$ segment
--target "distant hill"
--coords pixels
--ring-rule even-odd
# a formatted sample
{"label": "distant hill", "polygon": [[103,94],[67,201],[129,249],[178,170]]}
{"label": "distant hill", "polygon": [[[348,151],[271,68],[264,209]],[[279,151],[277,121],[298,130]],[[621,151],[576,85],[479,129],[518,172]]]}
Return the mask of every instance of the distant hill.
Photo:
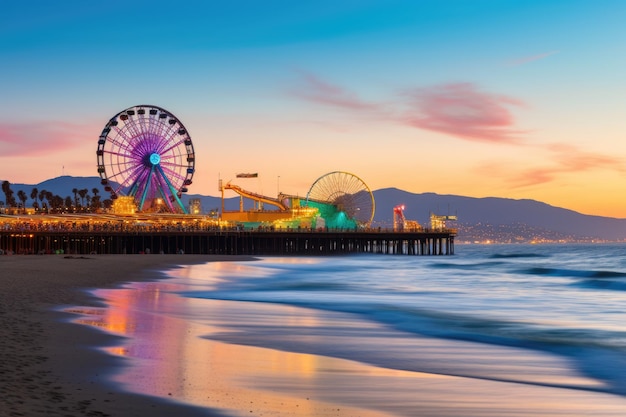
{"label": "distant hill", "polygon": [[376,219],[380,221],[389,221],[393,215],[393,207],[398,204],[405,204],[405,218],[418,220],[422,224],[427,224],[429,213],[458,215],[460,228],[477,229],[477,226],[483,226],[481,234],[497,226],[506,225],[510,227],[514,226],[519,233],[526,228],[528,235],[543,233],[550,234],[555,238],[572,239],[591,238],[613,240],[626,240],[626,220],[599,216],[586,215],[567,209],[552,206],[542,202],[527,199],[519,200],[493,197],[483,198],[466,197],[454,195],[440,195],[432,193],[414,194],[394,188],[388,188],[374,191],[377,212]]}
{"label": "distant hill", "polygon": [[[36,187],[39,191],[44,190],[52,192],[54,195],[58,195],[62,197],[73,196],[72,189],[88,189],[90,194],[92,194],[92,189],[97,188],[101,196],[105,196],[104,188],[100,183],[100,177],[83,177],[62,176],[47,180],[35,185],[21,184],[11,184],[11,188],[15,191],[22,189],[29,195],[31,189]],[[0,198],[4,198],[4,195],[0,194]]]}
{"label": "distant hill", "polygon": [[[472,241],[490,239],[504,241],[530,240],[535,236],[543,236],[555,240],[597,239],[626,241],[626,219],[620,219],[582,214],[574,211],[553,206],[534,200],[519,200],[493,197],[485,198],[478,198],[430,193],[416,194],[394,188],[386,188],[373,191],[376,204],[374,224],[381,227],[391,227],[393,220],[393,207],[399,204],[405,204],[405,215],[407,219],[416,220],[423,225],[428,225],[430,213],[458,215],[459,238]],[[82,177],[60,176],[35,185],[23,184],[10,184],[13,191],[23,190],[29,195],[32,188],[44,189],[62,197],[73,196],[72,189],[88,189],[90,194],[93,188],[99,188],[101,196],[106,197],[99,177]],[[183,196],[183,203],[187,205],[190,198],[200,198],[204,210],[221,209],[221,197],[192,194]],[[239,196],[225,198],[225,210],[235,210],[239,209]],[[245,200],[245,209],[251,208],[251,202]],[[4,195],[0,192],[0,200],[4,200]],[[504,240],[504,235],[511,236]]]}

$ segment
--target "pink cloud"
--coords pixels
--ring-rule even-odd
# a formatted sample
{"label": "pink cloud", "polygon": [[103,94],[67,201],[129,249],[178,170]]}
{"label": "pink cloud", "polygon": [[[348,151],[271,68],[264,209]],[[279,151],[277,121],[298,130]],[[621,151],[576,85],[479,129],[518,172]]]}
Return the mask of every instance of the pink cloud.
{"label": "pink cloud", "polygon": [[599,170],[613,170],[619,172],[626,173],[626,162],[623,158],[619,158],[611,155],[603,154],[581,150],[572,145],[564,144],[551,144],[543,147],[553,153],[553,165],[525,170],[513,176],[510,180],[515,187],[521,187],[537,185],[550,182],[562,175],[573,173],[578,173]]}
{"label": "pink cloud", "polygon": [[[303,83],[299,88],[291,91],[293,96],[321,105],[348,110],[358,114],[363,114],[371,119],[395,122],[422,129],[435,131],[474,141],[505,143],[518,143],[523,131],[514,129],[515,120],[508,107],[525,105],[521,101],[507,96],[488,93],[480,91],[471,83],[448,84],[412,90],[404,94],[409,97],[408,110],[395,110],[387,103],[381,103],[363,100],[351,91],[328,82],[313,74],[301,71]],[[405,102],[397,103],[396,108],[407,107],[406,99]]]}
{"label": "pink cloud", "polygon": [[558,53],[560,51],[551,51],[549,52],[543,53],[512,60],[507,63],[507,66],[512,67],[520,66],[528,63],[543,59]]}
{"label": "pink cloud", "polygon": [[377,112],[383,110],[380,104],[365,101],[360,99],[353,93],[341,87],[328,83],[315,75],[308,72],[300,71],[302,76],[303,84],[298,88],[290,92],[297,97],[314,103],[356,111]]}
{"label": "pink cloud", "polygon": [[[325,81],[315,75],[305,72],[301,72],[304,81],[300,88],[291,92],[297,97],[321,105],[344,109],[358,114],[362,114],[374,120],[405,124],[416,128],[434,131],[467,140],[478,142],[534,146],[523,141],[526,131],[515,128],[516,122],[511,108],[525,107],[525,102],[512,97],[481,91],[473,83],[453,83],[415,89],[404,93],[404,101],[396,103],[394,108],[391,103],[377,103],[363,100],[349,90]],[[503,178],[513,187],[523,187],[552,182],[563,175],[585,171],[607,169],[626,173],[626,164],[624,160],[610,155],[585,151],[568,144],[550,144],[534,145],[541,153],[548,153],[549,163],[545,166],[532,167],[519,170],[494,162],[476,169],[486,175],[496,175]],[[525,62],[544,58],[558,52],[552,52],[525,58]]]}
{"label": "pink cloud", "polygon": [[526,187],[548,183],[554,181],[559,174],[563,171],[555,167],[543,167],[541,168],[534,168],[523,171],[510,178],[509,183],[515,188],[519,188]]}
{"label": "pink cloud", "polygon": [[81,142],[84,143],[86,137],[94,137],[94,150],[98,130],[94,131],[83,126],[64,122],[40,122],[8,123],[0,123],[0,146],[2,146],[2,156],[35,156],[61,152],[74,147]]}
{"label": "pink cloud", "polygon": [[525,132],[513,128],[515,121],[513,116],[508,107],[525,105],[521,101],[510,97],[488,93],[480,91],[471,83],[455,83],[417,89],[407,93],[410,99],[411,110],[403,121],[411,126],[447,134],[469,140],[498,143],[518,143],[520,134]]}
{"label": "pink cloud", "polygon": [[626,173],[626,164],[624,160],[611,155],[602,154],[593,152],[589,152],[581,150],[571,145],[565,144],[553,144],[546,147],[555,154],[555,157],[564,170],[573,171],[585,171],[593,169],[612,169]]}
{"label": "pink cloud", "polygon": [[490,161],[474,168],[473,173],[490,178],[502,178],[509,187],[518,188],[546,183],[553,181],[557,175],[553,168],[535,168],[516,170],[515,166],[496,161]]}

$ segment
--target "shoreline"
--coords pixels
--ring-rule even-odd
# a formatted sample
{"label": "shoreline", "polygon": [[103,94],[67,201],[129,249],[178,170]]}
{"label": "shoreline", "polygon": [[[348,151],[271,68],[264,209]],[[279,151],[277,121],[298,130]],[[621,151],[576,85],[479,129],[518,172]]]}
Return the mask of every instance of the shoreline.
{"label": "shoreline", "polygon": [[[513,415],[590,415],[621,416],[626,402],[622,396],[573,387],[594,384],[559,358],[545,353],[496,346],[466,345],[462,342],[404,336],[403,332],[341,312],[314,310],[289,305],[181,297],[174,290],[194,282],[195,276],[212,277],[206,269],[243,274],[246,268],[256,269],[253,257],[226,255],[153,255],[25,256],[0,256],[0,365],[0,408],[5,416],[183,416],[294,415],[381,417],[395,415],[428,415],[442,417],[472,416]],[[383,349],[391,350],[392,356],[420,361],[445,360],[450,369],[460,369],[467,364],[479,364],[506,372],[525,371],[535,383],[530,383],[430,372],[423,367],[414,370],[375,364],[376,353]],[[182,306],[187,313],[202,312],[202,320],[181,320],[176,315],[164,314]],[[308,349],[306,338],[323,338],[322,348]],[[177,273],[176,266],[197,265]],[[198,267],[201,275],[186,274]]]}
{"label": "shoreline", "polygon": [[88,255],[84,256],[34,255],[0,256],[0,351],[4,359],[0,362],[0,408],[7,411],[7,416],[112,416],[149,415],[158,417],[175,415],[196,416],[224,416],[216,410],[190,406],[159,398],[130,393],[114,386],[106,380],[106,374],[124,365],[124,361],[97,349],[115,342],[117,336],[70,322],[72,314],[59,310],[63,306],[102,306],[102,301],[88,293],[89,288],[116,288],[127,282],[153,280],[167,277],[155,271],[178,266],[218,261],[254,260],[248,256],[216,255]]}

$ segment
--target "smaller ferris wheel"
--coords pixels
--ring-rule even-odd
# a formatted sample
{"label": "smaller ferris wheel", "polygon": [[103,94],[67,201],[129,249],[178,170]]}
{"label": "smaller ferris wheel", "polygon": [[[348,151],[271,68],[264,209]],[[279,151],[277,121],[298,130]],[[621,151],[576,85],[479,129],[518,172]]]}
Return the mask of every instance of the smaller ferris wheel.
{"label": "smaller ferris wheel", "polygon": [[348,172],[340,171],[334,171],[322,176],[315,181],[307,193],[306,206],[318,209],[320,214],[325,220],[327,227],[334,228],[357,227],[366,228],[370,227],[374,217],[375,209],[375,202],[373,194],[370,189],[361,178]]}
{"label": "smaller ferris wheel", "polygon": [[191,183],[195,168],[195,157],[193,145],[187,130],[179,119],[163,108],[150,105],[138,105],[124,110],[113,116],[105,126],[99,138],[97,151],[98,171],[101,178],[101,182],[114,200],[119,196],[133,196],[139,211],[148,211],[187,212],[181,200],[182,195]]}

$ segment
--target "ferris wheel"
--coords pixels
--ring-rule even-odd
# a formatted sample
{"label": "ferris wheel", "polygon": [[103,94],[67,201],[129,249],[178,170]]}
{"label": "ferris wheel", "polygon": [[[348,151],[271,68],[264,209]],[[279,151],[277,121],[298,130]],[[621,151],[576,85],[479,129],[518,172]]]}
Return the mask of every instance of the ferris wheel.
{"label": "ferris wheel", "polygon": [[373,220],[375,209],[375,202],[373,194],[361,178],[351,173],[340,171],[335,171],[324,175],[316,180],[311,187],[307,194],[306,201],[307,206],[329,205],[333,207],[338,215],[344,215],[356,223],[359,227],[369,227]]}
{"label": "ferris wheel", "polygon": [[181,200],[181,196],[192,182],[195,166],[195,158],[193,145],[187,129],[174,115],[162,108],[150,105],[138,105],[124,110],[113,116],[105,126],[99,138],[97,151],[98,171],[106,191],[110,192],[112,200],[122,196],[133,196],[140,211],[152,211],[187,212]]}

